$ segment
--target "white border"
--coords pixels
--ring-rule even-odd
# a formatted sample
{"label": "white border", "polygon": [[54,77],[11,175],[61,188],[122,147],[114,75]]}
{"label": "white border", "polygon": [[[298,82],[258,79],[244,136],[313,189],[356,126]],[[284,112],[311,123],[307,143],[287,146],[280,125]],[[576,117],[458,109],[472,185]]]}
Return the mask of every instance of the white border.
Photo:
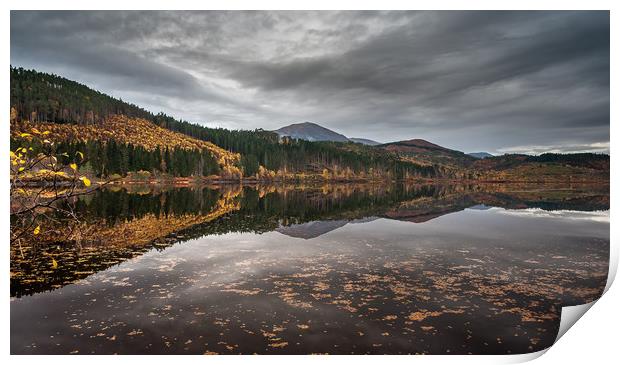
{"label": "white border", "polygon": [[[5,151],[8,147],[9,133],[8,113],[10,108],[9,94],[10,10],[43,9],[126,9],[229,9],[233,10],[260,9],[266,10],[275,9],[305,10],[318,9],[377,9],[462,10],[466,9],[535,10],[565,9],[570,10],[611,10],[611,65],[618,64],[618,17],[617,12],[620,8],[618,1],[532,0],[510,1],[436,0],[424,2],[415,2],[400,0],[365,1],[361,0],[287,0],[253,0],[204,1],[190,0],[160,1],[136,1],[118,0],[96,1],[71,0],[63,1],[26,0],[1,2],[4,9],[0,16],[3,46],[2,55],[5,60],[5,71],[1,73],[4,117],[0,125]],[[451,362],[469,364],[519,362],[527,361],[546,354],[536,361],[540,363],[582,363],[586,361],[608,362],[617,356],[618,313],[616,308],[620,308],[620,301],[617,286],[611,286],[618,265],[618,226],[613,224],[612,213],[610,276],[607,287],[608,292],[584,315],[585,319],[577,322],[572,329],[547,351],[527,355],[487,356],[392,356],[387,357],[365,356],[297,356],[293,358],[286,356],[212,356],[208,357],[188,356],[142,356],[138,358],[125,356],[114,360],[124,362],[148,361],[155,363],[206,361],[217,364],[251,360],[263,363],[287,363],[292,360],[303,364],[318,360],[331,363],[356,362],[366,363],[380,361],[403,363],[414,360],[429,363]],[[11,364],[17,363],[43,362],[47,364],[89,362],[95,364],[110,361],[104,356],[91,356],[86,359],[80,356],[15,356],[8,358],[10,338],[9,325],[9,297],[7,294],[0,310],[6,324],[0,333],[2,353]],[[2,230],[7,243],[1,253],[5,273],[9,273],[9,256],[8,243],[9,229],[8,215],[2,221]],[[611,207],[618,204],[617,190],[612,183],[618,179],[618,161],[611,156]],[[5,185],[4,194],[0,195],[0,200],[5,212],[9,211],[8,181],[8,168],[2,168],[0,178]],[[617,72],[611,67],[611,101],[617,100]],[[9,292],[9,275],[0,275],[4,294]],[[0,153],[0,166],[9,166],[8,153]],[[611,103],[611,120],[617,120],[617,104]],[[617,139],[618,129],[611,123],[611,140]],[[571,308],[569,312],[579,311],[579,308]]]}

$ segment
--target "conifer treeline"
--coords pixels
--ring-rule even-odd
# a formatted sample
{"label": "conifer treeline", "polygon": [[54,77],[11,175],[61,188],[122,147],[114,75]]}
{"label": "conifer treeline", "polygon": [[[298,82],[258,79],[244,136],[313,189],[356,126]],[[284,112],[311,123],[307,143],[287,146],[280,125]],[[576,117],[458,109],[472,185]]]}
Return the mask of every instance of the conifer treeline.
{"label": "conifer treeline", "polygon": [[[130,144],[116,143],[113,139],[106,143],[98,141],[77,142],[64,142],[54,146],[55,154],[60,155],[62,165],[66,165],[76,162],[80,163],[81,173],[100,177],[109,177],[115,175],[125,176],[130,172],[164,173],[176,177],[220,175],[220,168],[217,162],[208,150],[159,149],[159,147],[152,151],[147,150],[143,147]],[[11,139],[11,151],[25,146],[21,140]],[[27,147],[34,147],[35,151],[42,150],[45,146],[29,143]],[[86,156],[83,162],[79,156],[78,151]]]}
{"label": "conifer treeline", "polygon": [[[395,178],[436,176],[437,172],[433,166],[423,166],[399,160],[392,155],[371,147],[353,143],[313,142],[298,140],[281,141],[276,133],[262,130],[230,130],[219,128],[209,128],[175,119],[162,113],[156,115],[135,105],[127,103],[91,89],[84,85],[55,75],[11,67],[11,106],[16,109],[18,120],[45,121],[60,123],[95,124],[104,122],[110,116],[118,114],[147,119],[164,128],[202,140],[211,142],[227,150],[242,154],[241,163],[244,176],[252,176],[259,171],[260,165],[271,171],[290,173],[316,173],[325,175],[345,177],[355,175]],[[148,151],[130,144],[101,143],[89,141],[84,147],[89,157],[92,170],[100,177],[140,170],[169,173],[176,176],[207,175],[217,172],[217,166],[208,153],[197,151],[184,151],[176,149],[165,151]],[[69,149],[76,147],[70,144],[65,147]]]}
{"label": "conifer treeline", "polygon": [[527,156],[526,161],[533,162],[550,163],[558,163],[567,164],[573,166],[584,167],[598,169],[602,166],[607,168],[611,157],[607,154],[585,153],[562,154],[554,153],[545,153],[537,156]]}
{"label": "conifer treeline", "polygon": [[260,130],[231,130],[220,128],[208,128],[184,121],[180,121],[161,113],[156,115],[154,121],[162,127],[185,134],[192,137],[211,142],[225,149],[242,154],[242,164],[245,171],[252,171],[258,168],[259,164],[270,170],[275,171],[285,169],[292,172],[305,171],[316,171],[325,168],[331,171],[335,167],[350,169],[353,173],[358,174],[363,172],[370,173],[379,171],[395,178],[402,178],[406,176],[422,176],[427,177],[434,176],[436,172],[432,166],[421,166],[413,163],[397,160],[391,155],[382,150],[360,144],[332,142],[313,142],[302,140],[285,139],[283,142],[275,132]]}
{"label": "conifer treeline", "polygon": [[17,110],[19,120],[42,121],[49,121],[59,123],[90,123],[101,122],[110,116],[116,114],[152,119],[152,114],[138,106],[124,102],[120,99],[116,99],[92,89],[82,84],[56,75],[18,68],[10,67],[10,91],[11,106]]}

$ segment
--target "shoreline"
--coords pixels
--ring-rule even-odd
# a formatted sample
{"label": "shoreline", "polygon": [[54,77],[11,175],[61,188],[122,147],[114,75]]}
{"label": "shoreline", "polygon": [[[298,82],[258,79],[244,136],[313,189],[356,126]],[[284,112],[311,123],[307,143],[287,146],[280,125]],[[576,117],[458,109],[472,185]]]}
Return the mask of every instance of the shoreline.
{"label": "shoreline", "polygon": [[[376,179],[322,179],[318,178],[292,179],[258,179],[252,178],[248,179],[200,178],[193,178],[181,177],[183,178],[119,179],[115,180],[97,179],[91,179],[93,185],[99,186],[106,185],[112,186],[133,185],[182,186],[211,185],[220,186],[241,185],[245,186],[262,185],[286,185],[307,184],[311,185],[328,184],[399,184],[428,185],[453,185],[518,184],[569,185],[573,184],[582,185],[610,185],[610,180],[570,180],[544,179],[534,180],[482,179],[478,180],[472,179]],[[27,181],[15,187],[27,188],[48,187],[56,186],[61,188],[71,186],[72,181],[57,181],[53,183],[46,181]]]}

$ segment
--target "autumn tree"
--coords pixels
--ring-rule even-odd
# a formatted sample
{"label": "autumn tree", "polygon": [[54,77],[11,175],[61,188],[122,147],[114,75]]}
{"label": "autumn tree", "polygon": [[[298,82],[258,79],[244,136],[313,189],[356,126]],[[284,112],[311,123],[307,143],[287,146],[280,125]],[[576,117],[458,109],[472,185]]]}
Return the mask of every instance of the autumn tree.
{"label": "autumn tree", "polygon": [[[80,218],[74,212],[71,205],[59,205],[58,201],[68,201],[80,195],[86,194],[94,190],[88,177],[78,173],[79,166],[85,162],[84,154],[78,150],[74,156],[57,152],[55,144],[46,138],[48,134],[33,127],[29,132],[23,132],[19,135],[20,141],[19,147],[10,150],[10,199],[11,203],[10,216],[11,229],[10,234],[10,241],[19,245],[23,242],[36,242],[36,237],[45,231],[45,221],[54,220],[60,215],[79,222]],[[65,233],[67,237],[74,233],[69,224]],[[67,164],[62,163],[61,159],[71,159]]]}

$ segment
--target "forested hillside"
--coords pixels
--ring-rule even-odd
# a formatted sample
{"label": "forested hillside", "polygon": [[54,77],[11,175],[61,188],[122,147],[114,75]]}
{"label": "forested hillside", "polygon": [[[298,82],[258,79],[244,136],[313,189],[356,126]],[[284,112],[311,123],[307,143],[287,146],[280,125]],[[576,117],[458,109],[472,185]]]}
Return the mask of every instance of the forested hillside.
{"label": "forested hillside", "polygon": [[18,68],[11,67],[10,78],[10,91],[11,106],[17,110],[17,120],[29,120],[33,122],[44,121],[59,123],[88,123],[101,122],[113,115],[117,114],[148,119],[152,119],[152,114],[138,106],[124,102],[92,89],[84,85],[56,75]]}
{"label": "forested hillside", "polygon": [[75,151],[84,151],[88,162],[80,168],[100,178],[140,171],[151,175],[181,177],[215,176],[226,179],[255,178],[261,180],[319,179],[324,180],[361,180],[438,179],[509,181],[594,181],[609,180],[609,156],[592,154],[544,154],[539,156],[513,155],[494,156],[481,159],[419,139],[415,139],[372,146],[349,142],[309,141],[279,135],[274,132],[262,130],[231,130],[220,128],[210,128],[176,119],[162,113],[154,114],[135,105],[124,102],[62,77],[20,68],[11,68],[11,150],[20,147],[19,134],[37,128],[48,133],[47,138],[55,142],[55,148],[73,157]]}
{"label": "forested hillside", "polygon": [[421,139],[411,139],[413,140],[400,141],[379,145],[380,148],[398,155],[401,159],[423,165],[434,166],[445,171],[454,171],[461,170],[470,166],[476,159],[462,152],[446,148]]}
{"label": "forested hillside", "polygon": [[94,124],[62,124],[46,122],[13,121],[11,127],[12,150],[22,147],[19,136],[23,133],[29,133],[34,129],[45,134],[47,140],[54,142],[57,152],[74,157],[79,150],[87,156],[87,163],[82,168],[99,176],[108,176],[116,174],[123,176],[132,171],[156,171],[176,176],[203,176],[218,175],[228,177],[239,177],[240,172],[238,167],[240,156],[218,147],[211,143],[195,139],[182,134],[164,129],[146,120],[118,115],[114,115],[105,121]]}
{"label": "forested hillside", "polygon": [[[296,178],[315,177],[326,179],[385,178],[433,177],[438,174],[432,166],[423,166],[398,159],[393,155],[370,147],[352,143],[314,142],[281,138],[276,133],[260,130],[232,130],[207,128],[199,125],[177,120],[162,113],[156,115],[139,107],[111,97],[80,84],[58,76],[20,68],[11,68],[11,105],[15,110],[16,125],[40,126],[58,131],[59,141],[65,144],[86,143],[91,155],[134,154],[140,160],[148,162],[125,168],[122,162],[111,165],[100,164],[94,171],[102,177],[113,173],[123,174],[137,168],[162,172],[173,172],[177,176],[190,176],[204,173],[205,169],[195,164],[202,159],[181,143],[181,139],[169,139],[167,134],[157,132],[145,135],[145,131],[153,131],[153,127],[141,128],[147,120],[166,130],[177,132],[201,141],[209,142],[233,154],[240,154],[238,163],[231,157],[224,164],[219,161],[223,154],[205,146],[219,163],[219,167],[227,166],[231,171],[238,165],[243,176]],[[161,161],[165,161],[165,150],[179,158],[172,158],[171,163],[162,165]],[[187,165],[181,169],[174,165]],[[212,171],[211,166],[206,171]]]}
{"label": "forested hillside", "polygon": [[545,153],[538,156],[534,156],[519,154],[509,154],[476,160],[469,168],[475,179],[484,180],[511,181],[569,181],[573,182],[588,181],[609,181],[610,175],[610,156],[605,154],[584,153],[568,154]]}
{"label": "forested hillside", "polygon": [[251,174],[262,166],[271,171],[275,171],[281,174],[296,173],[329,175],[334,178],[346,178],[355,175],[361,177],[388,178],[424,177],[437,177],[439,172],[432,166],[426,166],[401,160],[395,155],[376,148],[355,143],[345,143],[321,141],[313,142],[299,139],[281,138],[274,132],[260,130],[235,130],[207,128],[184,121],[179,121],[163,114],[158,114],[155,118],[156,123],[170,130],[177,131],[195,138],[211,142],[221,147],[242,154],[242,168]]}

